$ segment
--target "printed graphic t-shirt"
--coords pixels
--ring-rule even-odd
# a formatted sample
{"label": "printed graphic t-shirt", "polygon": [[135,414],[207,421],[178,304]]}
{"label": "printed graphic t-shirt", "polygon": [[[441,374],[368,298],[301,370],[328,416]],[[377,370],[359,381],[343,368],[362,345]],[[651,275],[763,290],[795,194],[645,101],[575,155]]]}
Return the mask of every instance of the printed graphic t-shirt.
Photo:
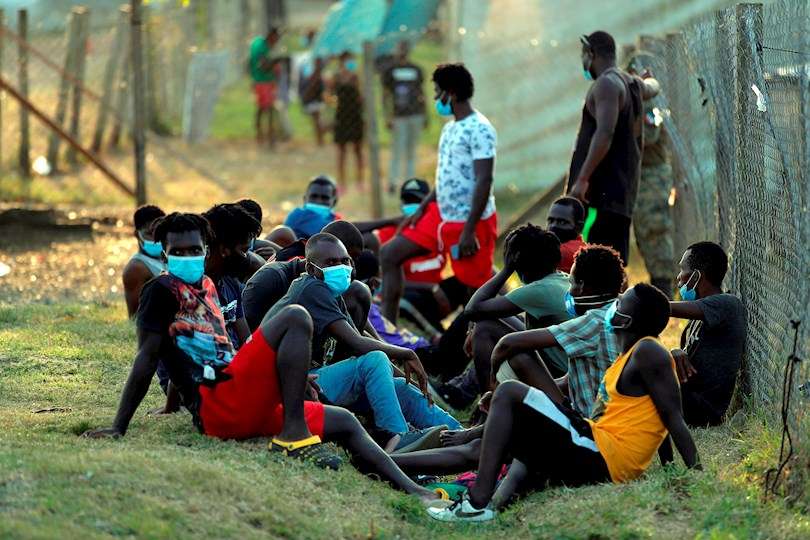
{"label": "printed graphic t-shirt", "polygon": [[[460,121],[452,120],[446,123],[442,130],[439,143],[438,162],[436,172],[436,187],[437,201],[442,219],[448,222],[465,222],[470,215],[476,180],[473,161],[496,157],[497,134],[496,130],[485,116],[478,111],[474,112]],[[496,212],[494,194],[490,191],[488,203],[480,219],[486,219]]]}
{"label": "printed graphic t-shirt", "polygon": [[[200,384],[213,384],[227,377],[220,372],[231,362],[235,353],[226,329],[226,325],[219,306],[219,299],[213,281],[206,276],[198,287],[189,285],[169,274],[163,274],[143,286],[137,317],[137,323],[140,330],[160,334],[162,338],[159,352],[159,356],[168,370],[170,379],[178,389],[185,405],[193,415],[195,422],[199,427],[199,395],[197,389]],[[214,379],[205,379],[206,371],[214,375]]]}
{"label": "printed graphic t-shirt", "polygon": [[421,69],[414,64],[408,63],[404,65],[395,65],[385,72],[382,79],[383,83],[392,96],[394,116],[401,117],[424,114],[424,96],[422,88],[423,76]]}

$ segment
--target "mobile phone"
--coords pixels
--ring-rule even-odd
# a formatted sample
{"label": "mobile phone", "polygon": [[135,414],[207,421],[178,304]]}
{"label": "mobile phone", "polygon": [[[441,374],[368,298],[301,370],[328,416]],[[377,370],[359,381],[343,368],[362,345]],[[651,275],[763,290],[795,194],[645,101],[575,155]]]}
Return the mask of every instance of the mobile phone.
{"label": "mobile phone", "polygon": [[459,259],[459,245],[457,244],[450,247],[450,252],[451,258],[456,260]]}

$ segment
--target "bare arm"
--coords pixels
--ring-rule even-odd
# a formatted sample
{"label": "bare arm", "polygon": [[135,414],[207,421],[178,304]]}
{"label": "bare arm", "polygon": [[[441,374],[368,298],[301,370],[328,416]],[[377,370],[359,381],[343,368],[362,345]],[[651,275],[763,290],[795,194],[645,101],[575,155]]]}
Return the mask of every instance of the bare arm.
{"label": "bare arm", "polygon": [[688,468],[701,468],[696,446],[685,423],[682,412],[680,390],[672,366],[672,361],[667,351],[658,345],[650,342],[644,342],[638,346],[633,354],[643,356],[643,361],[637,364],[642,381],[674,443]]}
{"label": "bare arm", "polygon": [[586,195],[590,182],[591,177],[598,166],[607,154],[610,148],[618,117],[619,110],[620,90],[616,83],[607,77],[602,77],[596,83],[593,92],[594,114],[597,125],[596,130],[591,140],[586,158],[580,170],[572,192],[576,197],[581,199]]}
{"label": "bare arm", "polygon": [[384,218],[376,220],[357,222],[353,222],[353,223],[361,233],[368,233],[387,226],[398,226],[403,220],[405,216],[395,216],[397,217]]}
{"label": "bare arm", "polygon": [[234,323],[235,329],[238,337],[241,344],[245,344],[249,338],[251,334],[250,330],[245,318],[244,317],[237,319]]}
{"label": "bare arm", "polygon": [[126,304],[129,318],[133,318],[138,310],[141,290],[144,284],[152,278],[152,273],[140,262],[132,261],[124,269],[122,277]]}
{"label": "bare arm", "polygon": [[139,331],[139,349],[121,396],[118,409],[112,428],[89,431],[84,434],[89,437],[122,436],[126,433],[132,417],[145,396],[156,370],[158,361],[158,352],[162,337],[159,333]]}
{"label": "bare arm", "polygon": [[504,296],[499,296],[500,291],[514,271],[508,264],[475,292],[465,307],[464,313],[472,322],[487,319],[495,319],[519,314],[522,310]]}
{"label": "bare arm", "polygon": [[679,301],[670,303],[671,316],[677,318],[695,320],[704,320],[704,315],[702,307],[700,303],[696,301]]}
{"label": "bare arm", "polygon": [[491,359],[493,373],[497,373],[497,371],[503,363],[517,354],[524,351],[541,349],[551,347],[558,344],[553,335],[546,329],[535,329],[508,334],[500,339],[494,348]]}

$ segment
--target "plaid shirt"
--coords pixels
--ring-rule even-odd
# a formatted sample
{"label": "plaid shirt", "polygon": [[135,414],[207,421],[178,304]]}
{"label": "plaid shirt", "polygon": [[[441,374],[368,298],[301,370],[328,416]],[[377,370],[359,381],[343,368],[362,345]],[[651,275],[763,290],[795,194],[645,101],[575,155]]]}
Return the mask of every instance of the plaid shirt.
{"label": "plaid shirt", "polygon": [[600,382],[606,369],[613,364],[619,354],[616,336],[610,331],[606,330],[604,321],[605,313],[610,304],[603,307],[590,310],[581,316],[547,328],[568,356],[568,373],[569,395],[575,408],[586,417],[590,417]]}

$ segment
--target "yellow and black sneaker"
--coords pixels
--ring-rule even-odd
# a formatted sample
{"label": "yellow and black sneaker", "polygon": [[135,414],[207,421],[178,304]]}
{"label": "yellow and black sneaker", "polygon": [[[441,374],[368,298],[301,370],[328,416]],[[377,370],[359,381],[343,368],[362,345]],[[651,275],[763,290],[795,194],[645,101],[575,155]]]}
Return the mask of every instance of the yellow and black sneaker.
{"label": "yellow and black sneaker", "polygon": [[292,442],[282,441],[274,437],[268,446],[270,453],[280,453],[286,456],[307,462],[312,463],[321,468],[326,469],[338,470],[342,462],[341,457],[331,450],[321,440],[319,436],[315,435],[308,438]]}

